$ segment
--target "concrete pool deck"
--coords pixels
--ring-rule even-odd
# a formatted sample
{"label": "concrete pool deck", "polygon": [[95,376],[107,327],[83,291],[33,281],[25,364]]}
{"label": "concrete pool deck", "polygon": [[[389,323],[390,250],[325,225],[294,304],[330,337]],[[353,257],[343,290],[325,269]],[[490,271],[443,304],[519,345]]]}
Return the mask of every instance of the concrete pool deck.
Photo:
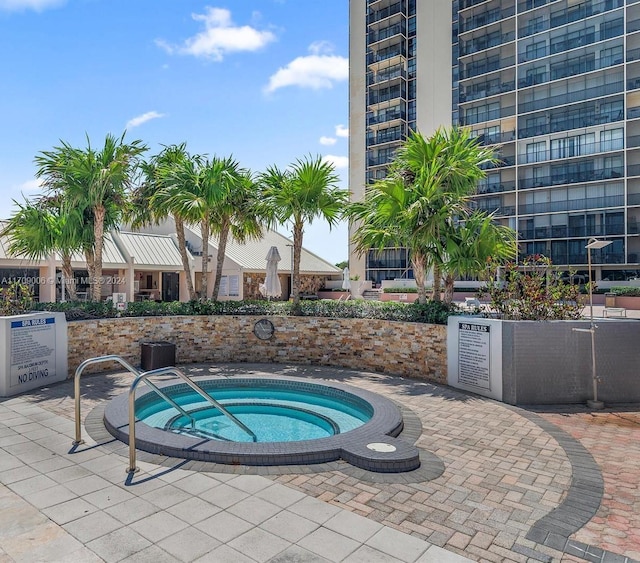
{"label": "concrete pool deck", "polygon": [[132,376],[120,372],[82,377],[82,406],[90,436],[83,427],[86,443],[70,454],[73,431],[73,386],[69,381],[0,402],[0,562],[43,561],[235,561],[401,561],[414,562],[501,561],[593,561],[630,563],[640,557],[640,405],[591,413],[579,406],[522,409],[419,381],[337,368],[264,364],[182,365],[192,377],[210,373],[230,376],[279,374],[334,380],[383,394],[403,407],[411,422],[403,437],[442,461],[444,472],[420,471],[388,476],[355,469],[342,461],[313,466],[260,467],[226,466],[139,455],[140,473],[127,477],[127,448],[100,431],[100,411],[107,399],[127,390]]}

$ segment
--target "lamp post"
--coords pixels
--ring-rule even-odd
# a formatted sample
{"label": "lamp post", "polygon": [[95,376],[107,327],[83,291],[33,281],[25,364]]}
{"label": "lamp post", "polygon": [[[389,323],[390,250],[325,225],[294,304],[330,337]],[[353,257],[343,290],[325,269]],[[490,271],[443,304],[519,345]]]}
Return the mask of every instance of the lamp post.
{"label": "lamp post", "polygon": [[593,394],[593,399],[587,401],[587,407],[598,410],[604,408],[604,403],[598,400],[597,391],[597,386],[598,380],[596,370],[595,332],[598,326],[594,324],[593,305],[592,265],[591,254],[591,249],[601,249],[611,244],[613,241],[605,241],[594,238],[590,238],[585,248],[587,249],[588,255],[589,296],[590,310],[590,329],[573,329],[580,332],[589,332],[591,336],[591,356],[592,372]]}

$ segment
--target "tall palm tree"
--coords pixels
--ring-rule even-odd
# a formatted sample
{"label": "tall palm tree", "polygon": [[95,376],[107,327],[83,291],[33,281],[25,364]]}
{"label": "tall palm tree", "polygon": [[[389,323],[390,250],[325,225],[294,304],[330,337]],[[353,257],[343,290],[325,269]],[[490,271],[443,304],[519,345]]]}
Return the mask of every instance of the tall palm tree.
{"label": "tall palm tree", "polygon": [[75,300],[77,295],[73,271],[71,262],[73,253],[84,249],[92,239],[92,233],[83,228],[83,212],[77,209],[64,209],[59,199],[43,197],[35,201],[25,200],[24,204],[13,201],[19,208],[5,223],[0,235],[8,237],[9,244],[8,249],[9,254],[35,260],[45,259],[55,252],[60,254],[62,270],[70,300]]}
{"label": "tall palm tree", "polygon": [[363,201],[354,203],[349,207],[349,217],[359,225],[355,233],[354,242],[358,251],[365,252],[372,247],[380,250],[388,246],[403,246],[409,249],[418,290],[420,304],[426,302],[425,282],[427,270],[433,267],[434,275],[433,300],[440,300],[440,285],[441,273],[447,262],[447,238],[455,229],[459,222],[470,215],[469,201],[475,190],[477,181],[485,175],[483,167],[497,161],[492,149],[480,146],[467,130],[458,128],[445,129],[440,128],[429,139],[413,132],[398,151],[387,177],[367,187]]}
{"label": "tall palm tree", "polygon": [[174,167],[182,161],[191,158],[186,150],[186,142],[176,145],[165,146],[162,151],[147,161],[141,163],[141,168],[144,178],[143,182],[133,190],[131,201],[132,205],[128,216],[133,228],[153,224],[157,224],[169,216],[173,216],[179,250],[186,277],[187,290],[190,300],[195,300],[196,296],[191,275],[191,268],[186,244],[185,229],[185,219],[180,214],[178,209],[174,209],[169,205],[171,201],[168,178],[172,175]]}
{"label": "tall palm tree", "polygon": [[266,219],[261,216],[262,208],[259,201],[257,184],[248,170],[241,170],[236,174],[230,174],[224,185],[225,192],[213,214],[212,232],[217,235],[219,240],[217,252],[216,272],[212,294],[212,300],[218,300],[224,260],[230,233],[237,242],[243,243],[250,239],[259,239],[263,233],[263,223]]}
{"label": "tall palm tree", "polygon": [[292,291],[294,312],[299,311],[300,291],[300,262],[305,224],[311,224],[315,218],[323,218],[332,228],[341,219],[348,200],[348,190],[340,189],[337,185],[339,179],[332,164],[323,160],[320,156],[314,158],[309,156],[298,160],[286,170],[281,170],[276,166],[269,167],[259,178],[264,191],[262,196],[266,215],[272,226],[276,224],[284,225],[288,222],[292,223],[294,253],[293,260],[293,286]]}
{"label": "tall palm tree", "polygon": [[[161,190],[160,195],[168,206],[189,222],[200,225],[201,236],[203,248],[202,257],[201,299],[208,299],[208,277],[209,261],[208,246],[212,230],[220,234],[221,242],[218,249],[218,272],[222,272],[226,242],[231,225],[230,215],[233,211],[230,194],[234,186],[239,185],[241,176],[237,162],[231,158],[214,157],[209,160],[202,155],[195,155],[190,158],[181,160],[171,167],[166,177],[167,187],[165,191]],[[219,285],[219,273],[216,277]]]}
{"label": "tall palm tree", "polygon": [[[94,235],[93,252],[88,253],[88,266],[93,283],[92,292],[92,299],[98,302],[101,298],[102,258],[104,240],[105,226],[116,226],[133,183],[133,175],[139,156],[148,149],[139,139],[129,143],[124,143],[124,134],[119,138],[108,133],[101,150],[94,150],[87,136],[87,147],[83,149],[75,148],[65,142],[51,151],[45,151],[36,156],[35,161],[38,167],[36,176],[42,179],[44,187],[54,194],[61,194],[71,206],[91,209]],[[115,221],[115,225],[108,225],[109,220]]]}

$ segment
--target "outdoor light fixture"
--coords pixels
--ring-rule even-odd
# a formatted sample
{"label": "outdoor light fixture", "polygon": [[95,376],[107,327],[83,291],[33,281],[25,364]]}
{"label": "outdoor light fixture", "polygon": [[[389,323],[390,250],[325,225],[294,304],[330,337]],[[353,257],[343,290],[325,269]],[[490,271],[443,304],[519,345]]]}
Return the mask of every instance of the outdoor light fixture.
{"label": "outdoor light fixture", "polygon": [[586,246],[588,253],[589,298],[590,308],[590,329],[573,329],[578,332],[589,332],[591,335],[591,354],[592,372],[593,394],[593,399],[587,401],[587,406],[593,409],[604,409],[604,403],[598,400],[597,391],[597,385],[598,381],[596,369],[595,331],[597,327],[594,322],[593,307],[592,261],[591,256],[591,249],[601,249],[611,244],[612,241],[601,240],[594,238],[590,238]]}

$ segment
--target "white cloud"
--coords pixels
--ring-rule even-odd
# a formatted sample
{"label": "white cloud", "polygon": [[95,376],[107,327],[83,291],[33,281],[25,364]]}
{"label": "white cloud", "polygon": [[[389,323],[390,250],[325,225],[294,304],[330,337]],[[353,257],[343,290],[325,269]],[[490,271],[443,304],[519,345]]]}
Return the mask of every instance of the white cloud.
{"label": "white cloud", "polygon": [[334,83],[347,80],[349,71],[348,58],[331,54],[331,45],[327,42],[315,42],[309,46],[310,55],[298,57],[274,73],[269,79],[269,83],[265,88],[265,93],[271,93],[280,88],[291,86],[314,89],[331,88]]}
{"label": "white cloud", "polygon": [[41,190],[42,186],[42,179],[32,179],[27,181],[26,181],[19,185],[18,188],[21,192],[37,192]]}
{"label": "white cloud", "polygon": [[349,131],[348,127],[343,126],[345,125],[340,124],[335,127],[335,135],[339,137],[345,137],[345,138],[349,136]]}
{"label": "white cloud", "polygon": [[325,162],[328,162],[334,165],[335,169],[344,169],[348,168],[348,163],[349,161],[347,156],[326,155],[321,159]]}
{"label": "white cloud", "polygon": [[33,10],[39,12],[49,8],[54,8],[64,4],[67,0],[0,0],[0,11],[16,11]]}
{"label": "white cloud", "polygon": [[145,123],[151,120],[161,118],[166,115],[155,111],[150,111],[135,117],[129,120],[125,125],[125,129],[132,129]]}
{"label": "white cloud", "polygon": [[320,144],[327,146],[331,146],[335,144],[336,144],[337,141],[338,140],[332,137],[322,136],[319,140]]}
{"label": "white cloud", "polygon": [[192,18],[196,21],[203,22],[205,30],[185,40],[182,45],[173,45],[161,39],[155,43],[170,54],[176,53],[211,59],[215,61],[222,61],[225,55],[233,52],[252,51],[258,50],[277,39],[271,31],[262,31],[250,26],[237,26],[233,24],[230,11],[226,9],[206,7],[204,14],[192,14]]}

